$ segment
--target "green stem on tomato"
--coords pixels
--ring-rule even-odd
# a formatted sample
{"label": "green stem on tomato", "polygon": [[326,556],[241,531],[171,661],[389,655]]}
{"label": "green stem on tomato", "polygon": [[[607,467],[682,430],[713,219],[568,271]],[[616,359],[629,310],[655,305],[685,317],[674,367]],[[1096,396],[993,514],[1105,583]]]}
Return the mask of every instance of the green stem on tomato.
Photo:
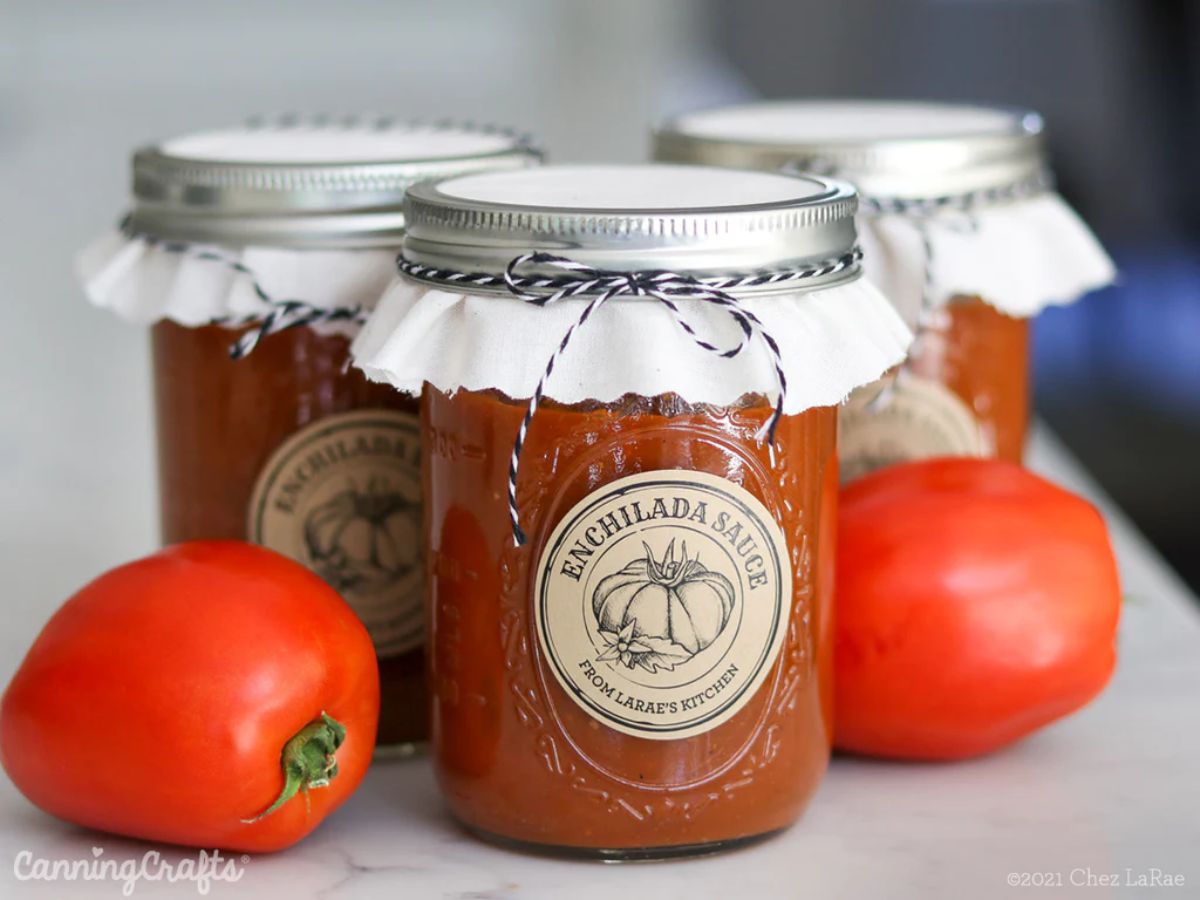
{"label": "green stem on tomato", "polygon": [[328,786],[338,771],[335,755],[347,735],[345,727],[322,711],[320,718],[306,725],[284,745],[281,757],[281,766],[284,776],[284,786],[275,801],[261,813],[242,822],[249,824],[259,821],[272,814],[301,791]]}

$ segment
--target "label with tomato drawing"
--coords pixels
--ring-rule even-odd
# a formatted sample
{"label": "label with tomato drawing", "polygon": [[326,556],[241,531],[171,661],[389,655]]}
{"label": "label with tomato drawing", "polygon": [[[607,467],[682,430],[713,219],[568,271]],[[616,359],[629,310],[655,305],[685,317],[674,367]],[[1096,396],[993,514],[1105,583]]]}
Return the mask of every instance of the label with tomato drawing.
{"label": "label with tomato drawing", "polygon": [[325,417],[294,434],[274,452],[260,474],[249,506],[248,538],[301,562],[338,590],[366,625],[380,657],[400,655],[422,644],[424,635],[423,571],[420,548],[421,501],[419,424],[416,415],[390,410],[366,409]]}
{"label": "label with tomato drawing", "polygon": [[663,470],[636,474],[607,484],[578,503],[558,523],[541,553],[534,598],[538,640],[555,678],[577,704],[610,728],[638,737],[662,740],[682,739],[713,729],[736,714],[765,682],[784,642],[791,605],[792,577],[785,537],[771,513],[744,488],[717,476],[695,471]]}
{"label": "label with tomato drawing", "polygon": [[839,412],[838,435],[838,454],[841,480],[845,482],[894,463],[940,456],[987,456],[991,454],[979,423],[965,402],[942,383],[907,373],[889,383],[877,382],[855,390]]}

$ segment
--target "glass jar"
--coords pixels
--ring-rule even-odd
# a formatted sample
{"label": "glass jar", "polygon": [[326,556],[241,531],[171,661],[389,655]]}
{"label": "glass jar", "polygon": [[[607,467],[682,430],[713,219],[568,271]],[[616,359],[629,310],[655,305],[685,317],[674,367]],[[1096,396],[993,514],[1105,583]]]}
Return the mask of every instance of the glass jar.
{"label": "glass jar", "polygon": [[135,205],[121,235],[106,237],[83,255],[84,279],[92,301],[151,326],[163,541],[227,538],[259,542],[306,564],[339,590],[364,621],[376,644],[382,680],[378,746],[404,751],[427,735],[424,645],[424,572],[419,539],[421,508],[418,403],[370,381],[349,365],[349,342],[394,270],[394,257],[403,229],[401,200],[408,185],[421,177],[529,165],[537,158],[523,141],[502,132],[358,121],[339,125],[298,122],[184,136],[138,152],[133,161]]}
{"label": "glass jar", "polygon": [[[921,342],[907,362],[908,381],[889,388],[913,397],[918,380],[942,386],[963,403],[971,418],[961,417],[962,422],[975,422],[962,442],[949,441],[942,447],[931,444],[940,431],[931,425],[925,442],[900,444],[898,453],[875,456],[874,449],[882,445],[870,435],[871,426],[900,413],[898,397],[882,396],[873,409],[866,406],[876,394],[866,390],[847,407],[845,420],[850,431],[854,430],[853,412],[860,409],[867,418],[860,426],[859,452],[851,456],[859,463],[847,474],[849,478],[886,464],[925,455],[957,455],[968,450],[1017,463],[1022,462],[1030,409],[1030,318],[1007,315],[981,298],[956,295],[947,301],[941,313],[941,325],[930,324],[921,332]],[[891,377],[904,379],[905,375],[897,373]]]}
{"label": "glass jar", "polygon": [[844,480],[890,463],[939,455],[989,456],[1020,463],[1030,417],[1029,322],[1046,304],[1067,302],[1112,280],[1113,266],[1088,230],[1050,189],[1040,116],[1006,109],[884,101],[798,101],[752,104],[685,115],[656,132],[656,158],[762,169],[810,170],[847,178],[862,192],[859,227],[866,252],[866,276],[879,285],[918,334],[907,361],[880,384],[860,389],[842,409],[840,455]]}
{"label": "glass jar", "polygon": [[[407,277],[395,284],[354,346],[356,363],[402,390],[421,394],[430,586],[433,755],[441,788],[455,816],[474,832],[503,843],[616,859],[677,856],[739,844],[784,829],[801,814],[826,768],[830,747],[832,542],[837,490],[835,403],[848,389],[876,377],[902,356],[910,336],[885,300],[858,278],[851,190],[837,182],[693,167],[562,167],[450,179],[413,188],[405,203],[409,224],[400,267]],[[773,339],[789,389],[783,402],[768,347]]]}

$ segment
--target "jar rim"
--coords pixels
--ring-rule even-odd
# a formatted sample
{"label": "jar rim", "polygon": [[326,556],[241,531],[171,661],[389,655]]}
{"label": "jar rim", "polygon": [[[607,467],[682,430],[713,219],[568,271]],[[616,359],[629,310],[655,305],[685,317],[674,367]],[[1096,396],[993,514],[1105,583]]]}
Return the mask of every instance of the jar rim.
{"label": "jar rim", "polygon": [[833,179],[687,165],[644,164],[547,166],[521,171],[500,171],[419,183],[410,190],[404,202],[408,228],[402,249],[407,260],[417,264],[469,273],[502,274],[514,257],[533,252],[554,254],[602,271],[668,270],[693,277],[783,269],[845,254],[854,248],[857,196],[852,186]]}
{"label": "jar rim", "polygon": [[654,133],[656,159],[760,169],[810,170],[843,178],[853,183],[865,197],[931,199],[1000,189],[1034,179],[1046,169],[1043,120],[1033,111],[1008,107],[893,100],[780,100],[720,107],[685,114],[663,124]]}
{"label": "jar rim", "polygon": [[404,228],[403,197],[410,186],[424,179],[469,172],[537,165],[542,155],[528,138],[506,129],[487,126],[355,118],[337,120],[302,118],[249,124],[242,128],[189,134],[137,150],[132,158],[132,230],[162,239],[241,246],[252,244],[295,247],[398,246]]}

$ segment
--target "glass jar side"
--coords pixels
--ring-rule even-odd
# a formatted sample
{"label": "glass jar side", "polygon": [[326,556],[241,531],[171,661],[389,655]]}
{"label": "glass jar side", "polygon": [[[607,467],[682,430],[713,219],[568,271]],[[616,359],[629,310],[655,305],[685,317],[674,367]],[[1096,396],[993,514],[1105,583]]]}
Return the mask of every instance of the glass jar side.
{"label": "glass jar side", "polygon": [[1021,464],[1028,427],[1030,401],[1029,347],[1029,319],[1008,316],[978,297],[954,297],[920,333],[905,364],[892,370],[880,381],[856,389],[839,412],[839,452],[843,480],[849,481],[888,465],[938,456],[967,456],[997,458]]}
{"label": "glass jar side", "polygon": [[1029,319],[1009,316],[978,297],[957,296],[945,306],[946,323],[944,328],[930,330],[921,340],[911,359],[911,370],[918,376],[936,380],[947,387],[966,404],[978,423],[987,455],[1020,464],[1022,460],[1028,427],[1030,400]]}
{"label": "glass jar side", "polygon": [[380,651],[381,698],[380,747],[423,741],[428,729],[421,610],[408,596],[420,597],[419,497],[417,401],[367,379],[348,365],[348,339],[299,326],[267,337],[244,359],[231,360],[228,349],[243,331],[216,325],[191,328],[163,320],[151,329],[162,532],[164,543],[201,539],[254,540],[300,560],[332,583],[364,619]]}
{"label": "glass jar side", "polygon": [[[752,397],[732,408],[689,405],[676,396],[625,397],[613,404],[542,405],[533,421],[522,453],[518,507],[532,540],[526,547],[513,547],[506,492],[509,456],[526,405],[492,392],[442,392],[427,385],[422,400],[430,571],[430,646],[433,701],[433,751],[439,780],[454,814],[469,827],[495,839],[574,853],[629,859],[703,851],[780,830],[797,819],[827,766],[830,737],[832,515],[836,504],[835,409],[816,409],[781,420],[774,449],[753,437],[770,411],[764,398]],[[753,494],[782,526],[787,564],[794,575],[785,605],[784,637],[763,684],[717,726],[679,739],[652,739],[610,727],[569,694],[552,668],[534,598],[538,564],[550,533],[572,507],[628,475],[664,472],[702,472]],[[693,537],[691,547],[645,545],[645,555],[621,571],[644,579],[645,568],[714,565],[716,553]],[[588,661],[603,675],[605,663],[633,668],[639,649],[635,641],[631,656],[617,647]],[[648,586],[638,601],[676,603],[678,597],[660,584]]]}

